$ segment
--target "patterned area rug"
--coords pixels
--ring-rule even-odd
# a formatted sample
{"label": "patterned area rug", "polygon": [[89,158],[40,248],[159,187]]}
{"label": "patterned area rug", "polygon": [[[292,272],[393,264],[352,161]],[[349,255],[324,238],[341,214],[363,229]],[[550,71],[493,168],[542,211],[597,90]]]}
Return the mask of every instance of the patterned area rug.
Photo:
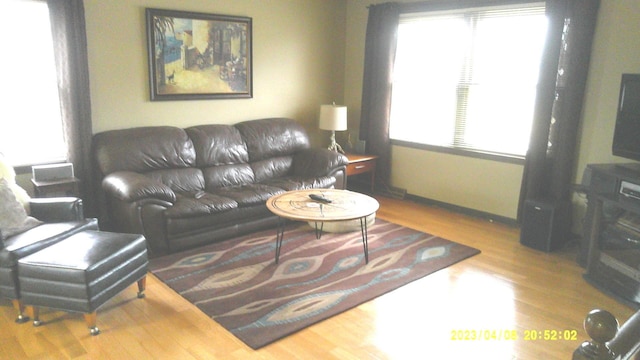
{"label": "patterned area rug", "polygon": [[477,254],[479,250],[378,219],[369,228],[369,264],[365,262],[360,231],[342,234],[326,233],[318,240],[310,226],[294,223],[286,229],[279,265],[275,265],[275,229],[268,230],[196,249],[151,260],[150,269],[157,277],[252,348],[257,349],[308,326],[342,312],[415,280]]}

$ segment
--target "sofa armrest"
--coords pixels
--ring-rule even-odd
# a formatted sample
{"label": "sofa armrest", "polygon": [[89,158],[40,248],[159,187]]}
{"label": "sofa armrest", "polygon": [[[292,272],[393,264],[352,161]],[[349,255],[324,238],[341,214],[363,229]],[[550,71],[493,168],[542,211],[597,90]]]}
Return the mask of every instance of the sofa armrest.
{"label": "sofa armrest", "polygon": [[52,198],[31,198],[29,202],[30,211],[30,215],[39,220],[46,222],[57,222],[76,221],[84,219],[83,204],[81,199],[74,197],[54,197]]}
{"label": "sofa armrest", "polygon": [[348,160],[346,156],[340,153],[321,148],[310,148],[296,153],[293,160],[293,170],[295,175],[314,177],[330,175],[341,168],[345,168],[348,164]]}
{"label": "sofa armrest", "polygon": [[133,172],[123,171],[121,172],[115,172],[110,174],[105,177],[102,183],[103,188],[106,193],[123,201],[132,202],[144,199],[151,198],[157,199],[174,203],[176,199],[176,196],[172,189],[165,185],[141,174]]}

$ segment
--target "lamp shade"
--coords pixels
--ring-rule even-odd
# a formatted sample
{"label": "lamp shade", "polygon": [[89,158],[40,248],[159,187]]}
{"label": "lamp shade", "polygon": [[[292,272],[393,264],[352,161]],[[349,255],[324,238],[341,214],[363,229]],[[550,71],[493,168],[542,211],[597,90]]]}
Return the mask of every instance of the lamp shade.
{"label": "lamp shade", "polygon": [[319,124],[319,129],[325,130],[342,131],[347,130],[347,106],[331,105],[321,105],[320,111]]}

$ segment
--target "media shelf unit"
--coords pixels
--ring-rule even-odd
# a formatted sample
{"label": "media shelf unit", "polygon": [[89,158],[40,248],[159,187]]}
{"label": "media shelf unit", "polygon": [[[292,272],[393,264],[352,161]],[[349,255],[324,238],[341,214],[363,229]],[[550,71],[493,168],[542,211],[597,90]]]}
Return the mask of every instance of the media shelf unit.
{"label": "media shelf unit", "polygon": [[640,308],[640,194],[628,190],[628,187],[640,186],[640,172],[625,164],[589,164],[585,170],[583,180],[587,193],[588,204],[584,227],[584,236],[579,259],[586,260],[587,271],[584,276],[587,281],[603,291],[636,308]]}

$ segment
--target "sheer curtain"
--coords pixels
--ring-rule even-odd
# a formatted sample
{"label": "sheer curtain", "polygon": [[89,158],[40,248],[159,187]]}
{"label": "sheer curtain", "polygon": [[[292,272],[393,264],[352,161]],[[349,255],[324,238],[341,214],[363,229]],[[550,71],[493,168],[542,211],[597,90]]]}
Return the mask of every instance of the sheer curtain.
{"label": "sheer curtain", "polygon": [[65,138],[68,148],[68,160],[73,163],[76,176],[81,181],[80,185],[81,197],[84,203],[85,215],[90,216],[96,216],[93,178],[92,174],[91,149],[92,129],[87,48],[84,8],[82,0],[47,0],[50,14],[59,91],[61,102],[61,111]]}
{"label": "sheer curtain", "polygon": [[366,152],[379,156],[376,169],[376,181],[385,186],[389,185],[391,145],[389,137],[389,119],[391,100],[391,85],[397,38],[397,33],[399,18],[399,6],[395,3],[386,3],[370,6],[366,34],[365,53],[360,127],[359,138],[366,141]]}
{"label": "sheer curtain", "polygon": [[[576,156],[577,135],[580,124],[583,99],[588,72],[592,43],[600,0],[547,0],[546,6],[549,22],[547,41],[543,57],[529,148],[526,159],[518,215],[520,221],[524,221],[522,217],[524,201],[528,199],[545,199],[555,202],[569,202],[571,197],[571,188]],[[566,219],[570,219],[570,214],[566,214]]]}

